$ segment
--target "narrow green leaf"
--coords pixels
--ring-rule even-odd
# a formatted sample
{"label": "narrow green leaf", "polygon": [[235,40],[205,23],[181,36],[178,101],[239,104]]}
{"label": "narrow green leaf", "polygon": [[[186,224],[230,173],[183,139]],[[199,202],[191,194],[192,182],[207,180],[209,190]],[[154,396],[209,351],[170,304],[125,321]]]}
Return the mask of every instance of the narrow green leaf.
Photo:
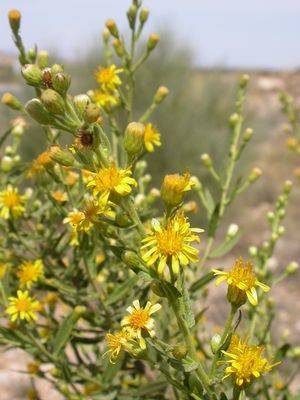
{"label": "narrow green leaf", "polygon": [[110,293],[108,298],[105,302],[106,305],[111,305],[115,303],[124,298],[126,298],[128,293],[132,291],[133,287],[136,285],[139,280],[139,277],[135,275],[135,276],[132,277],[128,279],[120,285],[117,285],[114,290]]}
{"label": "narrow green leaf", "polygon": [[208,284],[208,283],[212,281],[215,277],[213,272],[210,272],[206,274],[193,283],[191,287],[190,286],[190,290],[191,292],[195,292],[197,291]]}
{"label": "narrow green leaf", "polygon": [[72,313],[67,316],[62,323],[59,328],[55,336],[53,344],[53,350],[54,350],[53,354],[54,356],[58,356],[63,349],[64,349],[68,342],[72,334],[73,329],[75,326],[80,316],[80,313],[73,311],[72,312]]}
{"label": "narrow green leaf", "polygon": [[212,214],[215,208],[215,203],[213,198],[208,188],[206,188],[204,194],[205,196],[207,209],[209,213],[209,215],[213,215]]}
{"label": "narrow green leaf", "polygon": [[210,219],[208,227],[208,237],[214,237],[218,225],[219,219],[219,209],[220,207],[218,203],[215,207]]}

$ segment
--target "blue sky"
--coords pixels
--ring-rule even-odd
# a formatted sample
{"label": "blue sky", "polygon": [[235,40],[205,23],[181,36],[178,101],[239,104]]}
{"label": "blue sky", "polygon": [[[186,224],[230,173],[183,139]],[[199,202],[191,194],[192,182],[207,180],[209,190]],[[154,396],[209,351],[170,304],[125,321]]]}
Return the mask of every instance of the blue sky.
{"label": "blue sky", "polygon": [[[275,68],[291,68],[300,67],[300,0],[178,0],[145,0],[144,4],[152,11],[148,32],[164,27],[169,27],[176,39],[191,46],[194,51],[196,64],[205,66],[220,65],[230,67]],[[27,46],[34,44],[37,39],[40,48],[55,49],[67,57],[76,57],[77,53],[84,54],[89,41],[93,41],[100,37],[101,30],[106,19],[113,16],[121,26],[125,26],[124,14],[129,4],[129,0],[1,0],[0,9],[0,50],[15,52],[10,36],[6,15],[9,8],[17,8],[21,10],[23,17],[22,33]]]}

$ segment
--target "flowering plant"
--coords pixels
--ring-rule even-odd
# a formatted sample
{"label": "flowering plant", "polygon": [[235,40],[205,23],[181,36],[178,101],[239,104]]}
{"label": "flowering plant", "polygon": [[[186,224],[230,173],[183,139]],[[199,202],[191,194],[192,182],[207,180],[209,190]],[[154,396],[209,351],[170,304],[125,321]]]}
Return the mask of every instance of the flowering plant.
{"label": "flowering plant", "polygon": [[[237,165],[253,134],[252,129],[244,127],[243,108],[249,77],[243,74],[238,84],[236,110],[229,118],[230,145],[224,172],[217,171],[210,156],[203,153],[201,160],[215,182],[214,196],[197,177],[185,172],[165,176],[160,190],[151,187],[145,158],[164,142],[158,129],[151,121],[152,115],[168,96],[168,89],[161,85],[154,94],[152,102],[142,115],[136,115],[134,106],[136,73],[151,55],[159,41],[159,35],[151,34],[144,47],[137,46],[150,12],[137,0],[133,1],[127,13],[131,36],[129,45],[113,20],[108,20],[103,33],[105,63],[95,71],[96,87],[85,94],[70,95],[71,78],[62,65],[50,63],[46,52],[25,49],[20,34],[20,13],[16,10],[9,11],[9,21],[18,51],[23,80],[34,89],[34,97],[24,105],[10,93],[4,94],[1,102],[22,114],[1,137],[1,146],[10,135],[13,143],[1,159],[0,215],[1,243],[0,288],[3,317],[0,329],[0,341],[3,346],[21,348],[32,356],[33,362],[28,366],[32,387],[29,398],[37,398],[35,376],[47,380],[67,399],[233,399],[292,399],[289,374],[297,351],[285,343],[274,344],[270,330],[274,315],[274,305],[268,293],[278,282],[297,269],[297,263],[291,262],[282,274],[270,272],[268,262],[284,229],[281,225],[292,186],[290,181],[285,182],[273,212],[269,212],[270,237],[259,247],[249,246],[249,260],[238,258],[229,269],[224,267],[224,256],[234,249],[242,234],[237,225],[231,224],[223,237],[219,228],[227,208],[261,176],[261,169],[255,168],[244,178],[234,180]],[[209,299],[207,288],[217,276],[216,283],[226,282],[228,314],[223,327],[214,335],[205,319]],[[39,124],[47,139],[47,149],[27,165],[18,154],[22,136],[32,119]],[[192,192],[197,195],[208,220],[204,229],[194,227],[187,214],[195,209],[195,202],[185,200]],[[291,360],[286,377],[279,366],[286,357]]]}

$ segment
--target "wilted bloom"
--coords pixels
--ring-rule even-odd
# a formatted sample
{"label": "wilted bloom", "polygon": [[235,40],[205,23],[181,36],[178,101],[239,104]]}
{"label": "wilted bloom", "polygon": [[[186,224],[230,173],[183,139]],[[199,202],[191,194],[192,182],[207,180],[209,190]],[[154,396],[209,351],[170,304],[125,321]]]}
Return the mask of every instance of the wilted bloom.
{"label": "wilted bloom", "polygon": [[130,169],[119,169],[112,163],[109,167],[100,169],[98,172],[93,174],[93,178],[88,182],[87,187],[91,187],[95,196],[100,196],[100,200],[107,201],[111,193],[117,194],[123,196],[127,196],[131,191],[133,186],[137,186],[137,182],[131,176],[132,173]]}
{"label": "wilted bloom", "polygon": [[142,240],[143,245],[141,248],[143,260],[147,263],[148,266],[151,266],[158,262],[158,272],[162,273],[167,263],[171,266],[174,273],[178,274],[180,265],[185,266],[190,262],[196,262],[198,259],[198,250],[190,245],[193,242],[200,242],[198,234],[204,231],[201,229],[195,228],[191,228],[187,218],[182,213],[178,213],[176,216],[168,220],[166,226],[162,226],[158,220],[154,219],[152,221],[152,232],[146,238]]}
{"label": "wilted bloom", "polygon": [[77,172],[69,170],[65,178],[65,184],[69,186],[73,186],[77,183],[79,176],[79,174]]}
{"label": "wilted bloom", "polygon": [[13,187],[12,185],[8,185],[6,189],[0,192],[0,217],[5,219],[9,219],[10,217],[17,218],[23,214],[25,210],[24,205],[26,198],[18,193],[18,189]]}
{"label": "wilted bloom", "polygon": [[147,123],[145,127],[145,132],[144,139],[145,147],[148,152],[153,152],[154,150],[154,146],[161,146],[160,134],[156,128],[150,123]]}
{"label": "wilted bloom", "polygon": [[110,363],[114,363],[119,355],[122,349],[124,350],[128,347],[128,343],[130,340],[132,336],[130,332],[126,329],[125,328],[113,334],[112,333],[108,333],[106,334],[106,338],[107,344],[109,349],[108,352],[110,355]]}
{"label": "wilted bloom", "polygon": [[268,292],[270,288],[266,285],[258,281],[253,270],[253,264],[249,261],[244,262],[243,258],[239,258],[235,263],[232,268],[229,272],[221,271],[213,268],[214,275],[219,276],[216,281],[217,286],[223,281],[227,281],[228,285],[228,292],[227,297],[230,302],[238,307],[245,303],[247,297],[252,305],[256,306],[258,301],[257,297],[256,286],[260,287],[263,291]]}
{"label": "wilted bloom", "polygon": [[121,322],[121,325],[129,328],[132,333],[138,338],[141,348],[144,349],[146,348],[146,344],[144,339],[142,336],[143,333],[147,333],[151,336],[154,336],[155,332],[153,328],[154,328],[154,320],[151,315],[161,309],[161,304],[155,304],[153,305],[148,301],[145,307],[141,308],[139,300],[133,300],[133,306],[129,306],[127,309],[128,315],[123,318]]}
{"label": "wilted bloom", "polygon": [[42,260],[37,260],[33,262],[31,261],[26,261],[21,264],[17,273],[18,279],[19,277],[20,287],[25,287],[29,289],[30,289],[33,283],[43,276],[44,272],[44,266]]}
{"label": "wilted bloom", "polygon": [[32,320],[36,320],[37,318],[36,312],[40,310],[41,307],[39,301],[35,300],[29,296],[29,292],[27,291],[17,290],[17,297],[9,297],[9,305],[6,310],[6,313],[10,315],[10,320],[13,322],[19,319],[28,321],[28,322]]}
{"label": "wilted bloom", "polygon": [[106,68],[101,68],[101,67],[95,72],[95,76],[96,80],[104,91],[109,90],[113,91],[119,86],[123,83],[122,82],[119,76],[117,75],[124,71],[120,68],[118,69],[115,64],[112,64],[112,65]]}
{"label": "wilted bloom", "polygon": [[31,178],[38,174],[45,172],[46,169],[51,168],[55,165],[51,158],[51,153],[49,150],[45,150],[47,151],[42,152],[37,158],[32,161],[27,173],[27,177]]}
{"label": "wilted bloom", "polygon": [[279,362],[272,364],[265,358],[263,357],[264,347],[262,346],[256,346],[250,345],[245,341],[241,340],[236,334],[232,338],[231,343],[227,351],[222,351],[229,359],[224,362],[230,365],[225,370],[225,374],[224,379],[231,376],[235,385],[241,388],[248,386],[253,380],[270,371],[275,366],[279,364]]}
{"label": "wilted bloom", "polygon": [[190,191],[194,183],[190,179],[190,175],[187,171],[186,173],[182,175],[177,174],[165,175],[163,183],[161,189],[161,196],[163,200],[167,205],[172,206],[177,206],[183,201],[185,192]]}

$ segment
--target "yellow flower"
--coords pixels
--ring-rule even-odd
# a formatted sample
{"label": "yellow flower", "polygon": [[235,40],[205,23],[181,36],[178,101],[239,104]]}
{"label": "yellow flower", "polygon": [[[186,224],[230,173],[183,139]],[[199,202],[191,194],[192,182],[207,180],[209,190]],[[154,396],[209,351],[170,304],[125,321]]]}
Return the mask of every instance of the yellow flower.
{"label": "yellow flower", "polygon": [[173,218],[168,220],[166,226],[162,226],[158,220],[154,219],[152,221],[152,233],[142,240],[144,244],[141,248],[143,260],[150,266],[154,265],[158,260],[158,272],[162,273],[166,265],[170,263],[173,271],[176,275],[179,271],[179,265],[185,266],[190,262],[196,262],[198,259],[198,250],[189,244],[193,242],[201,242],[197,234],[203,232],[203,229],[191,228],[187,218],[181,213],[177,213]]}
{"label": "yellow flower", "polygon": [[92,172],[88,170],[82,169],[81,171],[83,182],[86,184],[91,180],[93,179],[93,172]]}
{"label": "yellow flower", "polygon": [[36,312],[41,309],[40,303],[36,300],[32,299],[29,295],[28,291],[24,291],[18,290],[17,293],[17,297],[10,297],[9,300],[10,303],[6,310],[6,313],[9,314],[11,322],[15,322],[18,319],[29,321],[38,319],[37,318]]}
{"label": "yellow flower", "polygon": [[110,92],[99,90],[95,90],[92,97],[94,102],[99,106],[104,108],[107,111],[116,106],[120,103],[119,98],[117,92],[112,93]]}
{"label": "yellow flower", "polygon": [[7,219],[11,217],[17,218],[23,214],[25,210],[24,206],[25,200],[25,196],[21,196],[18,192],[18,188],[14,188],[9,184],[6,189],[0,192],[0,217]]}
{"label": "yellow flower", "polygon": [[99,221],[99,216],[102,215],[110,217],[114,217],[114,212],[111,210],[109,202],[97,201],[92,199],[88,199],[85,204],[83,211],[84,217],[80,222],[78,228],[83,231],[87,232],[93,227],[94,223],[100,222]]}
{"label": "yellow flower", "polygon": [[52,194],[51,195],[55,201],[56,200],[58,202],[64,202],[68,201],[68,197],[67,193],[59,191],[54,191],[50,193]]}
{"label": "yellow flower", "polygon": [[122,329],[122,330],[113,334],[109,333],[106,334],[106,338],[107,344],[109,349],[108,352],[110,355],[110,363],[114,363],[119,355],[122,349],[126,349],[128,342],[131,338],[131,336],[130,332],[126,329]]}
{"label": "yellow flower", "polygon": [[29,261],[26,261],[21,264],[17,273],[20,283],[20,287],[24,287],[31,288],[32,284],[37,281],[38,281],[39,278],[43,277],[44,269],[43,263],[42,260],[37,260],[33,262]]}
{"label": "yellow flower", "polygon": [[145,133],[144,137],[145,147],[148,152],[153,152],[154,150],[154,146],[161,146],[161,144],[160,135],[157,129],[150,123],[147,123],[145,127]]}
{"label": "yellow flower", "polygon": [[218,285],[222,282],[226,280],[228,285],[228,300],[233,303],[235,302],[238,307],[246,302],[246,296],[252,305],[256,306],[258,302],[256,288],[256,286],[260,287],[264,292],[268,292],[270,289],[268,286],[258,281],[253,271],[253,266],[250,261],[244,262],[242,258],[238,258],[232,268],[229,272],[222,271],[215,269],[212,270],[216,276],[219,276],[216,281],[216,285]]}
{"label": "yellow flower", "polygon": [[69,212],[68,215],[63,221],[64,224],[70,224],[72,231],[76,231],[80,230],[80,224],[84,219],[85,217],[83,212],[76,209],[73,209],[73,211]]}
{"label": "yellow flower", "polygon": [[98,68],[95,73],[95,77],[96,81],[100,84],[101,88],[105,91],[109,90],[113,91],[119,86],[123,83],[122,82],[119,76],[117,75],[124,71],[122,70],[124,69],[117,69],[116,65],[112,63],[112,65],[106,68]]}
{"label": "yellow flower", "polygon": [[231,343],[227,351],[222,351],[229,359],[225,361],[228,365],[225,371],[224,379],[231,376],[235,385],[241,388],[245,387],[251,383],[254,379],[259,377],[265,373],[269,372],[272,368],[280,363],[271,364],[267,359],[263,357],[264,347],[262,346],[257,346],[249,345],[246,341],[242,341],[238,336],[234,335],[231,341]]}
{"label": "yellow flower", "polygon": [[146,343],[141,334],[147,332],[150,336],[154,336],[155,332],[153,328],[154,328],[154,320],[151,315],[161,309],[161,304],[155,304],[153,305],[148,301],[145,308],[141,308],[140,305],[139,300],[133,300],[133,306],[130,306],[126,309],[129,315],[124,317],[121,322],[121,326],[125,326],[131,331],[134,336],[136,336],[142,349],[146,349]]}
{"label": "yellow flower", "polygon": [[187,172],[182,175],[182,176],[178,174],[174,174],[166,175],[163,182],[161,189],[161,196],[163,200],[167,205],[174,206],[178,205],[183,201],[185,192],[186,192],[192,189],[193,183],[190,179],[190,174]]}
{"label": "yellow flower", "polygon": [[32,161],[27,173],[27,178],[31,178],[38,174],[45,172],[46,169],[54,166],[54,164],[50,156],[50,152],[51,151],[47,150],[43,152],[42,152],[37,158]]}
{"label": "yellow flower", "polygon": [[87,187],[93,188],[93,192],[94,196],[100,195],[100,201],[107,201],[111,193],[116,194],[123,196],[127,196],[131,191],[133,186],[137,186],[137,182],[131,176],[132,173],[130,169],[117,169],[113,162],[108,168],[104,168],[93,174],[93,178],[88,182]]}

